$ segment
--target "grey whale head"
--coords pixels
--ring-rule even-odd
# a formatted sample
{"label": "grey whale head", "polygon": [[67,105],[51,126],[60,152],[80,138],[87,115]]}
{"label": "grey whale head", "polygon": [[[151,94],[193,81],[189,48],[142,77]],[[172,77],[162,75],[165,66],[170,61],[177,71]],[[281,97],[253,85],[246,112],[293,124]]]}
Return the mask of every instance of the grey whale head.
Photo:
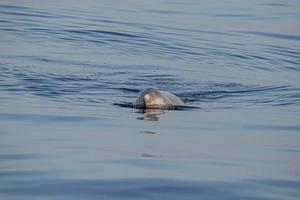
{"label": "grey whale head", "polygon": [[140,92],[140,93],[137,99],[133,105],[134,108],[139,108],[144,109],[148,108],[159,109],[173,109],[177,107],[178,106],[184,106],[184,102],[177,96],[167,91],[161,91],[155,88],[148,88]]}

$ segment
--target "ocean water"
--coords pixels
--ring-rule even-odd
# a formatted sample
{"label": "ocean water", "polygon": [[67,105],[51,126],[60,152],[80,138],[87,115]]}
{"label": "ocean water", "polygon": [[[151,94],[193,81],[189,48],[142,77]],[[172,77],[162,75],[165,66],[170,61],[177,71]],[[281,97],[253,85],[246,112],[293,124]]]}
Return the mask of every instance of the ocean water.
{"label": "ocean water", "polygon": [[[253,199],[257,200],[278,199],[292,200],[300,198],[300,2],[296,0],[280,1],[263,0],[245,1],[240,0],[220,1],[173,0],[137,1],[132,0],[118,1],[33,1],[0,0],[0,199],[10,200],[43,199],[207,199]],[[145,111],[117,105],[134,102],[139,92],[149,86],[172,92],[187,101],[186,106],[198,107],[194,109]]]}

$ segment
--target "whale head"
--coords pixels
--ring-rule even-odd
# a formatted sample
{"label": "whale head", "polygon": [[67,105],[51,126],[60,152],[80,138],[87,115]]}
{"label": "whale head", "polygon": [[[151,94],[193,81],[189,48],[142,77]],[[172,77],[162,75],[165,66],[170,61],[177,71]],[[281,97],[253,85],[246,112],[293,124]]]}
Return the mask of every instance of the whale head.
{"label": "whale head", "polygon": [[159,90],[155,88],[148,88],[141,93],[138,98],[134,104],[136,107],[147,108],[155,108],[162,107],[166,106],[166,103]]}
{"label": "whale head", "polygon": [[163,98],[158,90],[150,88],[152,89],[150,90],[149,91],[149,92],[144,95],[144,103],[145,107],[147,107],[162,106],[166,105],[166,104]]}

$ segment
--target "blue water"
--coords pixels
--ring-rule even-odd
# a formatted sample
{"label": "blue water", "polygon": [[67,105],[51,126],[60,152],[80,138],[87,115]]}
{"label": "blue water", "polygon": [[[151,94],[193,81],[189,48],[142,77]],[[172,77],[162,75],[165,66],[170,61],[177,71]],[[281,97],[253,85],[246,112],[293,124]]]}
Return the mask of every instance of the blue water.
{"label": "blue water", "polygon": [[[300,10],[300,2],[296,0],[282,1],[195,1],[158,0],[152,1],[92,1],[72,2],[67,0],[59,1],[33,1],[1,0],[0,5],[0,199],[10,200],[23,199],[225,199],[299,199],[300,193]],[[117,105],[135,102],[139,91],[148,87],[154,87],[174,93],[187,101],[186,105],[197,109],[154,111],[143,112],[139,110]]]}

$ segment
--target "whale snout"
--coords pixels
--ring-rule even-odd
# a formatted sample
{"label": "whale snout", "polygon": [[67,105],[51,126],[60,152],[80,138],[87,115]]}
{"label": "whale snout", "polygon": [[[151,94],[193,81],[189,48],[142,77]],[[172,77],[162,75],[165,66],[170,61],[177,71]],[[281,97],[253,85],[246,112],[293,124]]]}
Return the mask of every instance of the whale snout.
{"label": "whale snout", "polygon": [[147,93],[144,97],[144,101],[146,102],[150,101],[150,97]]}

